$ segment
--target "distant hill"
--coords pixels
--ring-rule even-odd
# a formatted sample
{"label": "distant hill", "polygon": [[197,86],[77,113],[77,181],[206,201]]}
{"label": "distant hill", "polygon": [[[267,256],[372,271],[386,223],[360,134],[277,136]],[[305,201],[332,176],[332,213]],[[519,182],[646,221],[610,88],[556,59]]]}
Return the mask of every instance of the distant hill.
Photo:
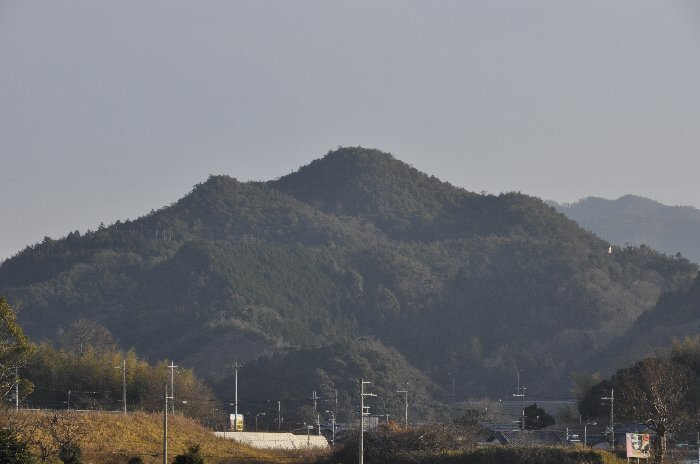
{"label": "distant hill", "polygon": [[[511,396],[519,368],[531,394],[569,393],[569,373],[587,365],[603,347],[629,330],[638,317],[654,306],[660,294],[689,288],[699,267],[682,258],[664,256],[647,247],[617,248],[609,255],[609,243],[587,231],[539,199],[516,193],[480,196],[422,173],[386,153],[360,148],[341,148],[275,181],[242,183],[228,176],[212,176],[179,201],[138,219],[121,221],[82,235],[77,232],[28,247],[0,265],[0,294],[7,294],[28,334],[36,339],[53,339],[58,328],[80,318],[90,318],[110,328],[122,347],[131,347],[153,359],[172,358],[210,380],[225,398],[232,394],[231,363],[243,360],[254,375],[246,390],[261,404],[297,392],[286,400],[301,408],[321,385],[313,368],[323,369],[325,389],[338,389],[341,397],[356,398],[356,385],[347,377],[363,376],[385,392],[405,386],[424,395],[425,403],[445,400],[454,380],[455,396]],[[403,414],[399,401],[386,405],[390,414]],[[356,346],[364,338],[372,340],[372,350]],[[324,362],[325,355],[339,360]]]}
{"label": "distant hill", "polygon": [[644,244],[662,252],[672,255],[680,253],[694,262],[700,262],[700,210],[689,206],[667,206],[653,200],[633,195],[626,195],[614,200],[590,197],[569,205],[552,203],[557,210],[565,214],[586,229],[590,230],[609,241],[620,246],[630,245],[637,246]]}

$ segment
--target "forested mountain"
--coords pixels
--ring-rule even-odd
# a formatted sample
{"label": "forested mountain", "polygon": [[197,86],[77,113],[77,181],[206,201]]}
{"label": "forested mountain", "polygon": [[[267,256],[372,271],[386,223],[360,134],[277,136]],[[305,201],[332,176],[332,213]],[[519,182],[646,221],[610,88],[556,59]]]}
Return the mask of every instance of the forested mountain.
{"label": "forested mountain", "polygon": [[662,252],[673,255],[680,253],[694,262],[700,262],[700,210],[687,206],[667,206],[653,200],[633,195],[626,195],[614,200],[592,197],[583,199],[570,205],[552,203],[557,210],[565,214],[583,227],[620,246],[630,245],[637,246],[644,244]]}
{"label": "forested mountain", "polygon": [[[244,361],[260,382],[248,387],[256,401],[275,400],[287,392],[294,366],[322,369],[327,377],[324,389],[339,388],[341,396],[355,394],[347,376],[380,377],[391,357],[404,368],[392,369],[391,379],[382,378],[381,388],[389,392],[392,381],[398,389],[408,382],[435,399],[444,399],[454,378],[456,395],[510,395],[518,368],[533,395],[568,391],[568,372],[583,368],[605,344],[625,333],[641,314],[653,307],[661,293],[688,289],[698,267],[684,259],[664,256],[644,246],[608,249],[610,245],[536,198],[516,193],[482,196],[444,183],[376,150],[341,148],[289,175],[270,182],[240,182],[228,176],[212,176],[179,201],[143,217],[56,240],[48,238],[5,261],[0,268],[0,294],[7,295],[30,337],[51,340],[59,327],[87,317],[109,328],[123,349],[132,347],[152,359],[172,358],[213,382],[225,398],[232,394],[230,363]],[[312,375],[294,378],[296,392],[322,389]],[[356,348],[357,337],[370,337],[373,350]],[[334,353],[340,362],[322,363],[324,353]],[[354,361],[343,360],[345,348]]]}
{"label": "forested mountain", "polygon": [[663,294],[654,308],[642,314],[625,335],[612,343],[606,348],[607,354],[618,365],[624,365],[645,356],[655,355],[667,349],[674,342],[682,340],[687,337],[694,337],[700,334],[700,275],[689,289]]}

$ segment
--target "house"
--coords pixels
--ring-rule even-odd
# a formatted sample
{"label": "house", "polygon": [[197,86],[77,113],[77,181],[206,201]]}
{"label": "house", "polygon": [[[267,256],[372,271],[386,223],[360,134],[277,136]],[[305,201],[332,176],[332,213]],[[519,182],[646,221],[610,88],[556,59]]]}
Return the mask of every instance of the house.
{"label": "house", "polygon": [[562,431],[546,430],[527,430],[523,431],[515,430],[504,431],[494,431],[493,435],[487,444],[500,444],[506,446],[570,446],[566,439],[566,432]]}

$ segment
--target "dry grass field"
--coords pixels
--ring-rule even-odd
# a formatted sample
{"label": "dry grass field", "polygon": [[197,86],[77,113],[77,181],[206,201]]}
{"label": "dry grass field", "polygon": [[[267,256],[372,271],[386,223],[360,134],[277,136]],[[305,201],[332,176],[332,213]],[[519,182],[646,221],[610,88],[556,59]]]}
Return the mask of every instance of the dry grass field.
{"label": "dry grass field", "polygon": [[[163,415],[135,412],[127,415],[103,412],[87,412],[3,411],[2,423],[11,423],[31,445],[31,449],[39,462],[42,457],[42,449],[48,463],[58,462],[56,454],[60,441],[74,441],[80,445],[84,464],[126,464],[130,458],[138,456],[147,464],[163,464]],[[169,416],[168,427],[168,464],[177,455],[186,451],[189,446],[199,445],[206,464],[249,463],[299,463],[313,460],[318,457],[296,453],[260,451],[229,440],[215,437],[210,430],[182,416]]]}

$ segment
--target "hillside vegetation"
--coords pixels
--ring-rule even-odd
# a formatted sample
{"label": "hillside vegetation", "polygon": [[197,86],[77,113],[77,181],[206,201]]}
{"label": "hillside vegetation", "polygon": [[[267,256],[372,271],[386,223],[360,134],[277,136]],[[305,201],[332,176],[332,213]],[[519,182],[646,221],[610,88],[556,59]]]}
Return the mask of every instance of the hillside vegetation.
{"label": "hillside vegetation", "polygon": [[672,344],[687,337],[696,337],[700,332],[700,276],[697,277],[690,288],[664,294],[659,299],[655,307],[646,312],[638,318],[625,335],[614,341],[607,346],[605,355],[613,359],[618,366],[622,366],[646,356],[651,356],[667,350]]}
{"label": "hillside vegetation", "polygon": [[[646,247],[609,248],[609,243],[584,230],[539,199],[521,194],[477,195],[422,173],[383,152],[359,148],[341,148],[289,175],[270,182],[241,182],[226,176],[212,176],[174,204],[134,220],[119,221],[82,235],[76,232],[31,246],[0,265],[0,291],[19,309],[20,321],[33,339],[55,339],[58,328],[85,317],[108,327],[124,350],[132,347],[152,360],[171,358],[212,382],[223,399],[233,397],[232,363],[241,360],[255,376],[240,375],[249,383],[247,400],[259,404],[277,401],[294,381],[297,410],[308,404],[311,391],[321,389],[320,376],[292,376],[313,367],[325,371],[324,389],[339,390],[340,398],[356,396],[357,376],[380,381],[387,393],[411,382],[432,401],[445,401],[453,380],[457,395],[511,395],[517,370],[523,370],[528,392],[544,394],[568,392],[569,372],[584,368],[605,346],[621,335],[666,292],[688,289],[697,273],[697,266],[682,258],[664,256]],[[387,355],[404,368],[394,369],[391,378],[382,378]],[[376,350],[346,348],[368,336]],[[341,362],[333,363],[323,357],[336,351]],[[399,401],[385,412],[402,414]]]}
{"label": "hillside vegetation", "polygon": [[[170,385],[170,376],[167,368],[168,362],[164,360],[152,365],[140,358],[132,351],[125,353],[114,351],[97,352],[91,345],[81,355],[55,349],[45,344],[39,344],[21,369],[22,378],[27,381],[26,390],[19,394],[27,407],[46,409],[84,409],[114,411],[123,410],[123,388],[126,388],[127,410],[157,411],[162,409],[164,384]],[[189,417],[198,419],[202,423],[212,424],[212,408],[219,404],[211,390],[195,377],[191,369],[178,368],[172,378],[177,397],[177,410]],[[224,421],[219,415],[214,423],[223,425]]]}

